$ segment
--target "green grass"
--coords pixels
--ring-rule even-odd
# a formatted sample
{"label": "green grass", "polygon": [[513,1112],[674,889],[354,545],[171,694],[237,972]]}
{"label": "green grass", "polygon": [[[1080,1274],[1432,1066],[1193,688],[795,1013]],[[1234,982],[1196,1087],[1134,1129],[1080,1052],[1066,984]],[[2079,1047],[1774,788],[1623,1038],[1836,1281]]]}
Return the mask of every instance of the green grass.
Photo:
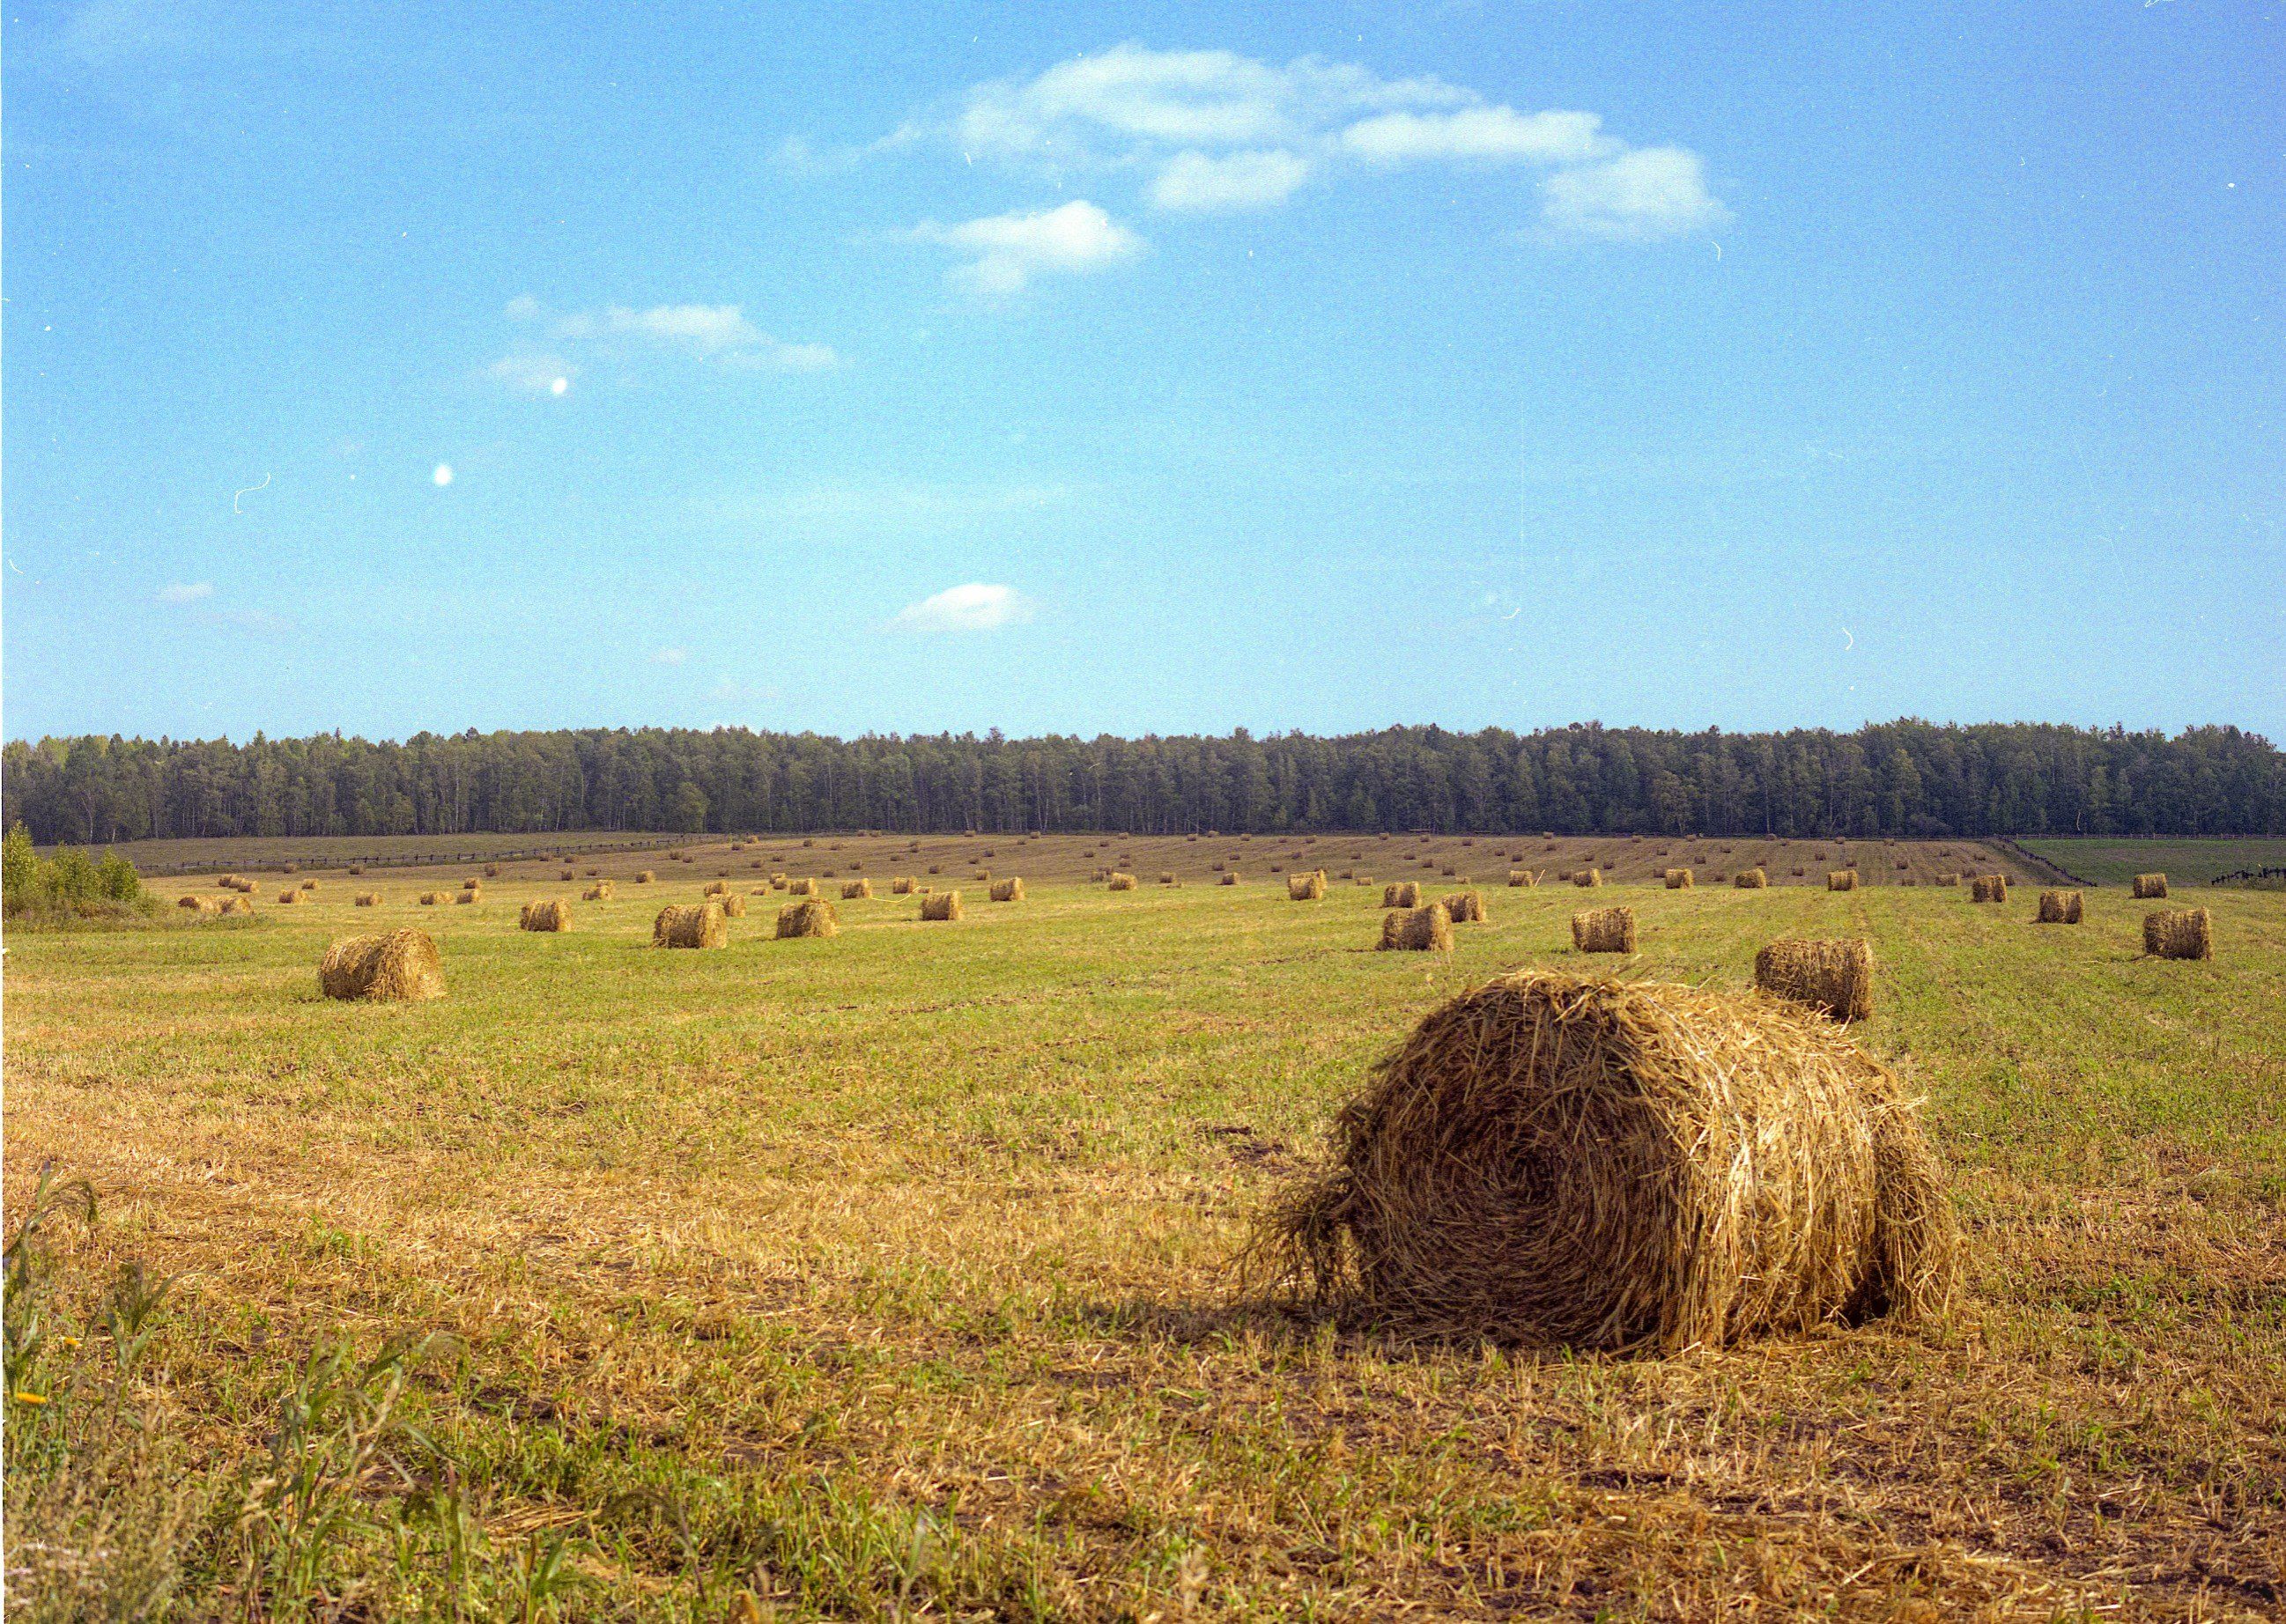
{"label": "green grass", "polygon": [[2168,874],[2172,886],[2203,886],[2220,874],[2286,866],[2286,839],[2234,838],[2213,840],[2139,840],[2082,839],[2030,840],[2019,842],[2027,849],[2087,881],[2101,886],[2127,886],[2137,873],[2157,871]]}
{"label": "green grass", "polygon": [[[1743,988],[1756,946],[1780,933],[1868,934],[1880,959],[1880,1011],[1862,1036],[1919,1081],[1971,1238],[1971,1297],[1954,1322],[1925,1336],[1873,1328],[1654,1360],[1400,1345],[1279,1313],[1236,1294],[1227,1259],[1279,1180],[1304,1164],[1371,1060],[1444,996],[1521,962],[1567,966],[1572,889],[1497,890],[1452,958],[1376,953],[1378,886],[1295,904],[1270,885],[1106,892],[1054,884],[954,925],[920,925],[910,897],[843,903],[837,940],[775,942],[765,898],[720,952],[650,950],[650,913],[697,891],[692,875],[580,909],[572,934],[516,932],[517,904],[564,887],[502,883],[479,908],[350,910],[345,884],[255,921],[21,936],[9,943],[7,1155],[12,1223],[41,1163],[93,1180],[102,1218],[48,1228],[50,1313],[81,1336],[82,1392],[124,1391],[145,1456],[15,1453],[28,1424],[66,1430],[82,1400],[11,1408],[11,1541],[41,1505],[104,1502],[170,1530],[183,1617],[351,1598],[366,1617],[1340,1617],[1429,1609],[1589,1618],[1817,1617],[2260,1617],[2286,1592],[2286,905],[2266,893],[2217,892],[2214,962],[2140,958],[2140,905],[2099,890],[2081,927],[2032,926],[2030,897],[1979,908],[1955,889],[1604,891],[1639,911],[1642,953],[1599,968]],[[334,934],[410,921],[439,935],[452,994],[420,1007],[343,1006],[316,997],[316,958]],[[130,1374],[91,1329],[125,1260],[174,1281]]]}

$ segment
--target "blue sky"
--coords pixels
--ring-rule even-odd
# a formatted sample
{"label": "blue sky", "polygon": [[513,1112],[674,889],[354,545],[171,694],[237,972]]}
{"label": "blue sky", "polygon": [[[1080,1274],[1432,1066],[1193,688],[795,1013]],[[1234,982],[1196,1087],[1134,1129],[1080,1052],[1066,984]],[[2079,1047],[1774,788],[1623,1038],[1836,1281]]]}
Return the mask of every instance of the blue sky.
{"label": "blue sky", "polygon": [[1612,4],[254,8],[104,3],[7,10],[4,76],[4,731],[199,735],[650,723],[889,731],[1351,730],[1396,722],[1840,728],[1888,716],[2286,726],[2286,7],[2210,1],[1700,8]]}

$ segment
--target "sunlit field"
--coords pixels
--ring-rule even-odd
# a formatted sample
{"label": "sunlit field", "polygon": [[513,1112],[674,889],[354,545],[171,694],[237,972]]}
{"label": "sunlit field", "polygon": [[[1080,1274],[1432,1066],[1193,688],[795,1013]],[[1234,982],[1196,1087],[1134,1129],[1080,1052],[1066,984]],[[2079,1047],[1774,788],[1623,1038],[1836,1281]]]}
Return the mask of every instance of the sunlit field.
{"label": "sunlit field", "polygon": [[[463,870],[358,878],[324,869],[309,903],[280,907],[270,870],[252,917],[10,936],[6,982],[6,1204],[12,1234],[44,1168],[93,1186],[98,1213],[43,1223],[48,1341],[12,1373],[12,1591],[58,1618],[173,1559],[173,1617],[1326,1617],[2218,1619],[2278,1616],[2286,1588],[2286,898],[2233,888],[2175,899],[2214,911],[2212,962],[2143,958],[2140,904],[2107,886],[2076,927],[2036,926],[2032,887],[1994,907],[1926,880],[1956,856],[1910,855],[1912,884],[1738,891],[1707,878],[1762,851],[1651,842],[1599,891],[1504,884],[1517,841],[1290,843],[937,840],[919,854],[820,840],[610,860],[619,887],[562,935],[519,932],[520,903],[585,887],[524,862],[467,906],[414,906]],[[1233,1265],[1254,1214],[1304,1165],[1372,1061],[1447,995],[1521,964],[1746,989],[1759,945],[1789,934],[1867,935],[1879,958],[1877,1013],[1859,1035],[1921,1088],[1967,1237],[1967,1300],[1927,1331],[1874,1326],[1659,1359],[1404,1343],[1264,1298]],[[773,941],[777,895],[753,895],[722,950],[654,950],[652,915],[726,871],[740,891],[830,868],[874,880],[832,941]],[[335,936],[409,923],[439,940],[450,994],[422,1005],[331,1004],[315,966]],[[1435,897],[1454,865],[1491,905],[1449,955],[1376,952],[1382,880],[1419,877]],[[1588,901],[1636,909],[1641,951],[1588,960],[1571,950],[1568,916]],[[934,863],[967,904],[964,921],[925,924],[887,879]],[[1290,903],[1280,874],[1295,851],[1374,879]],[[1041,879],[1021,903],[986,903],[981,869]],[[1084,875],[1131,854],[1144,884],[1114,895]],[[1696,889],[1644,880],[1704,851]],[[1547,867],[1621,848],[1566,841]]]}

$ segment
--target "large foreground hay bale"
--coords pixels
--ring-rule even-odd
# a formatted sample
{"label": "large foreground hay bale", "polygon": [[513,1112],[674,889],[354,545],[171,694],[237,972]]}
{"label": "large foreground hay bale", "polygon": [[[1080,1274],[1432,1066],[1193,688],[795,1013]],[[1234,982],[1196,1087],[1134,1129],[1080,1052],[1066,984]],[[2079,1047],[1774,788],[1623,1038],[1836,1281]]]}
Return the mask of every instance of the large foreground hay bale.
{"label": "large foreground hay bale", "polygon": [[1759,866],[1740,871],[1734,877],[1733,884],[1736,888],[1768,888],[1768,879],[1766,871]]}
{"label": "large foreground hay bale", "polygon": [[1385,914],[1377,950],[1419,950],[1452,951],[1454,944],[1450,916],[1442,903],[1392,911]]}
{"label": "large foreground hay bale", "polygon": [[1260,1230],[1251,1260],[1338,1313],[1419,1334],[1591,1348],[1683,1350],[1889,1314],[1908,1320],[1939,1313],[1951,1296],[1957,1241],[1939,1168],[1897,1077],[1831,1025],[1775,999],[1520,971],[1458,997],[1423,1020],[1336,1122],[1331,1165],[1294,1186]]}
{"label": "large foreground hay bale", "polygon": [[2063,924],[2077,925],[2082,923],[2084,908],[2082,893],[2076,889],[2050,889],[2042,891],[2038,902],[2038,922],[2044,924]]}
{"label": "large foreground hay bale", "polygon": [[832,937],[839,934],[838,917],[830,902],[821,898],[813,897],[783,906],[776,918],[776,936],[780,939],[804,937]]}
{"label": "large foreground hay bale", "polygon": [[2156,911],[2146,915],[2143,926],[2144,950],[2147,954],[2165,958],[2205,960],[2212,958],[2212,934],[2211,914],[2206,908],[2178,911]]}
{"label": "large foreground hay bale", "polygon": [[1025,896],[1024,883],[1021,878],[1010,878],[992,882],[989,890],[989,900],[994,903],[1015,903],[1023,901]]}
{"label": "large foreground hay bale", "polygon": [[323,996],[335,1000],[414,1001],[441,997],[445,989],[441,969],[441,957],[433,939],[418,928],[405,927],[381,934],[343,938],[331,943],[321,960],[319,975]]}
{"label": "large foreground hay bale", "polygon": [[1664,871],[1664,882],[1667,889],[1693,888],[1695,885],[1695,872],[1689,867],[1670,867]]}
{"label": "large foreground hay bale", "polygon": [[1584,887],[1600,887],[1604,881],[1599,869],[1591,867],[1575,871],[1573,876],[1573,884]]}
{"label": "large foreground hay bale", "polygon": [[1826,879],[1828,892],[1849,892],[1858,888],[1858,872],[1854,870],[1828,871]]}
{"label": "large foreground hay bale", "polygon": [[572,911],[568,902],[557,899],[544,899],[527,902],[519,912],[519,928],[524,931],[558,933],[569,931],[573,927]]}
{"label": "large foreground hay bale", "polygon": [[1138,887],[1137,878],[1131,873],[1114,871],[1109,874],[1106,882],[1108,891],[1134,891]]}
{"label": "large foreground hay bale", "polygon": [[2167,876],[2162,872],[2138,874],[2132,878],[2132,897],[2137,900],[2150,900],[2164,899],[2169,896]]}
{"label": "large foreground hay bale", "polygon": [[1620,906],[1580,911],[1571,917],[1574,950],[1585,953],[1634,953],[1636,950],[1636,919],[1631,907]]}
{"label": "large foreground hay bale", "polygon": [[870,899],[874,895],[871,879],[862,878],[842,883],[841,895],[843,900],[862,900]]}
{"label": "large foreground hay bale", "polygon": [[1472,889],[1455,892],[1442,900],[1441,904],[1453,923],[1487,923],[1489,919],[1488,911],[1480,893]]}
{"label": "large foreground hay bale", "polygon": [[1869,1019],[1872,1013],[1873,958],[1869,942],[1862,939],[1780,939],[1763,947],[1755,957],[1754,977],[1757,988],[1844,1022]]}
{"label": "large foreground hay bale", "polygon": [[709,900],[698,904],[671,904],[660,911],[654,922],[653,945],[663,948],[718,948],[727,945],[727,914],[719,902]]}
{"label": "large foreground hay bale", "polygon": [[1312,901],[1322,899],[1326,892],[1326,877],[1322,870],[1314,870],[1305,873],[1288,875],[1289,900],[1300,901]]}
{"label": "large foreground hay bale", "polygon": [[919,918],[925,921],[959,921],[964,916],[958,890],[949,890],[926,895],[921,898]]}

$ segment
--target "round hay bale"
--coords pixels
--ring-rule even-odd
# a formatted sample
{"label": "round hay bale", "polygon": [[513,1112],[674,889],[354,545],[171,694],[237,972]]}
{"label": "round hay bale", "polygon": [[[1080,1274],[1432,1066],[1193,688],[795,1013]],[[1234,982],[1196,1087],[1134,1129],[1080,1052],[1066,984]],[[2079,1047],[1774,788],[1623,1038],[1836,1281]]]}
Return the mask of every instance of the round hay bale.
{"label": "round hay bale", "polygon": [[1742,871],[1735,876],[1732,882],[1735,888],[1749,889],[1768,887],[1768,881],[1766,871],[1759,866],[1752,869]]}
{"label": "round hay bale", "polygon": [[702,887],[702,897],[717,897],[729,895],[731,888],[727,880],[718,879],[708,882]]}
{"label": "round hay bale", "polygon": [[1772,942],[1757,953],[1754,975],[1756,988],[1844,1022],[1866,1020],[1872,1014],[1873,957],[1869,942],[1862,939],[1786,939]]}
{"label": "round hay bale", "polygon": [[226,873],[218,877],[216,883],[218,888],[236,890],[240,883],[240,877],[233,873]]}
{"label": "round hay bale", "polygon": [[351,865],[346,871],[351,877],[361,877],[365,871],[362,865]]}
{"label": "round hay bale", "polygon": [[436,906],[444,904],[449,901],[449,894],[432,890],[421,893],[418,898],[418,904],[424,906]]}
{"label": "round hay bale", "polygon": [[1826,887],[1829,892],[1848,892],[1857,888],[1858,876],[1855,870],[1828,871],[1826,878]]}
{"label": "round hay bale", "polygon": [[367,891],[355,894],[352,900],[355,907],[376,907],[382,904],[382,898],[379,893]]}
{"label": "round hay bale", "polygon": [[1584,953],[1634,953],[1636,950],[1636,919],[1631,907],[1618,906],[1580,911],[1572,916],[1572,929],[1575,950]]}
{"label": "round hay bale", "polygon": [[1159,883],[1163,886],[1173,886],[1178,883],[1176,874],[1171,871],[1162,871],[1159,875]]}
{"label": "round hay bale", "polygon": [[1394,911],[1385,914],[1377,950],[1427,950],[1451,952],[1454,945],[1451,918],[1442,903],[1427,906]]}
{"label": "round hay bale", "polygon": [[2006,883],[2005,876],[1998,874],[1984,874],[1973,877],[1971,882],[1971,903],[2001,903],[2006,901]]}
{"label": "round hay bale", "polygon": [[1292,1186],[1257,1230],[1249,1262],[1337,1313],[1425,1336],[1666,1352],[1890,1315],[1907,1321],[1942,1312],[1954,1286],[1957,1237],[1939,1167],[1897,1077],[1831,1025],[1776,999],[1521,971],[1462,995],[1425,1018],[1336,1121],[1330,1164]]}
{"label": "round hay bale", "polygon": [[870,899],[874,895],[871,879],[862,878],[846,882],[840,887],[842,900],[862,900]]}
{"label": "round hay bale", "polygon": [[525,931],[559,933],[573,928],[573,915],[569,903],[556,899],[527,901],[520,911],[519,928]]}
{"label": "round hay bale", "polygon": [[1020,878],[1011,878],[992,882],[989,895],[992,903],[1017,903],[1025,899],[1024,881]]}
{"label": "round hay bale", "polygon": [[1934,882],[1938,887],[1958,887],[1960,876],[1955,871],[1941,871],[1936,876]]}
{"label": "round hay bale", "polygon": [[445,991],[439,951],[433,939],[418,928],[404,927],[385,933],[343,938],[332,942],[322,958],[319,975],[321,990],[328,999],[378,1001],[418,1001],[441,997]]}
{"label": "round hay bale", "polygon": [[901,876],[891,879],[891,894],[895,895],[911,895],[915,888],[915,879],[910,876]]}
{"label": "round hay bale", "polygon": [[461,888],[466,891],[479,891],[482,887],[482,879],[476,877],[468,877],[461,883]]}
{"label": "round hay bale", "polygon": [[656,877],[654,870],[645,869],[639,871],[635,877],[635,884],[648,884],[655,882]]}
{"label": "round hay bale", "polygon": [[452,898],[456,904],[469,905],[480,903],[483,899],[481,889],[464,890]]}
{"label": "round hay bale", "polygon": [[280,904],[297,904],[305,901],[304,895],[297,888],[289,888],[279,894],[277,900]]}
{"label": "round hay bale", "polygon": [[250,898],[242,893],[223,900],[219,911],[224,915],[251,915],[255,911]]}
{"label": "round hay bale", "polygon": [[2156,911],[2146,915],[2143,926],[2144,951],[2147,955],[2172,959],[2206,960],[2212,958],[2212,930],[2210,911],[2204,908],[2178,911]]}
{"label": "round hay bale", "polygon": [[177,904],[179,908],[198,911],[209,905],[211,900],[201,896],[185,895],[179,897]]}
{"label": "round hay bale", "polygon": [[1241,883],[1241,877],[1236,870],[1226,870],[1221,875],[1218,884],[1225,886],[1235,886]]}
{"label": "round hay bale", "polygon": [[300,883],[299,889],[304,892],[314,893],[319,888],[319,881],[312,878],[303,879]]}
{"label": "round hay bale", "polygon": [[727,916],[720,902],[709,900],[698,904],[671,904],[661,910],[654,922],[653,946],[664,948],[719,948],[727,945]]}
{"label": "round hay bale", "polygon": [[1489,923],[1488,911],[1480,893],[1472,889],[1454,893],[1443,899],[1441,904],[1453,923]]}
{"label": "round hay bale", "polygon": [[1573,884],[1582,887],[1594,887],[1603,885],[1603,878],[1599,869],[1592,867],[1576,871],[1573,876]]}
{"label": "round hay bale", "polygon": [[573,882],[576,878],[575,870],[569,868],[560,870],[559,876],[559,882]]}
{"label": "round hay bale", "polygon": [[2163,872],[2139,874],[2133,877],[2132,893],[2134,900],[2150,900],[2164,899],[2169,896],[2167,876]]}
{"label": "round hay bale", "polygon": [[600,879],[582,893],[582,900],[595,902],[608,900],[616,893],[613,882],[607,879]]}
{"label": "round hay bale", "polygon": [[1108,875],[1106,881],[1107,889],[1114,892],[1132,891],[1138,888],[1138,881],[1133,874],[1114,871]]}
{"label": "round hay bale", "polygon": [[1288,877],[1289,898],[1294,901],[1313,901],[1322,899],[1326,893],[1326,877],[1322,870],[1313,870],[1306,873],[1297,873]]}
{"label": "round hay bale", "polygon": [[1664,882],[1667,889],[1680,889],[1693,888],[1695,882],[1694,871],[1689,867],[1670,867],[1664,871]]}
{"label": "round hay bale", "polygon": [[498,878],[500,871],[499,865],[495,863],[485,863],[483,869],[483,878]]}
{"label": "round hay bale", "polygon": [[797,879],[789,879],[785,887],[787,894],[792,896],[816,896],[820,895],[817,879],[811,878],[803,878]]}
{"label": "round hay bale", "polygon": [[1421,887],[1418,881],[1407,880],[1385,884],[1383,906],[1386,909],[1415,909],[1421,906]]}
{"label": "round hay bale", "polygon": [[738,895],[727,893],[716,899],[727,917],[735,918],[746,917],[747,906],[746,897]]}
{"label": "round hay bale", "polygon": [[2077,925],[2083,922],[2084,905],[2082,893],[2076,889],[2047,889],[2039,894],[2037,922],[2043,924],[2061,924]]}
{"label": "round hay bale", "polygon": [[958,890],[949,890],[926,895],[921,898],[919,918],[925,921],[959,921],[964,916]]}
{"label": "round hay bale", "polygon": [[1525,888],[1535,887],[1539,882],[1539,875],[1533,871],[1527,869],[1512,869],[1508,871],[1507,884],[1513,888]]}
{"label": "round hay bale", "polygon": [[775,933],[777,939],[805,937],[832,937],[839,934],[840,927],[836,913],[831,903],[820,897],[811,897],[783,906],[777,914]]}

